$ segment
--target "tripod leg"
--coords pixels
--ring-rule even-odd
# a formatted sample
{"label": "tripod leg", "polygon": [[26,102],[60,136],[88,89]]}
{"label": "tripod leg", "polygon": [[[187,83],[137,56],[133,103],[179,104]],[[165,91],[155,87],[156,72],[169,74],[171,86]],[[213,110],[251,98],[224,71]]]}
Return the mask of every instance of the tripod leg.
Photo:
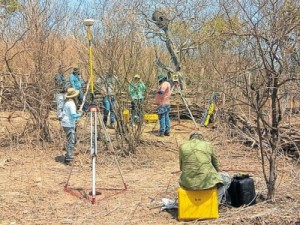
{"label": "tripod leg", "polygon": [[100,130],[103,130],[104,134],[105,142],[106,143],[110,142],[110,137],[105,125],[104,124],[103,119],[101,117],[101,113],[98,113],[98,122],[100,126]]}
{"label": "tripod leg", "polygon": [[86,128],[88,119],[88,114],[86,114],[86,116],[83,126],[83,128]]}
{"label": "tripod leg", "polygon": [[197,129],[198,129],[198,126],[190,110],[186,100],[182,94],[182,93],[180,89],[181,88],[177,88],[179,89],[179,91],[181,98],[185,105],[191,117],[191,119],[192,119],[194,124]]}
{"label": "tripod leg", "polygon": [[158,123],[159,123],[159,119],[158,119],[155,124],[153,128],[152,127],[152,132],[154,132],[154,130],[155,130]]}
{"label": "tripod leg", "polygon": [[73,170],[74,166],[75,163],[73,163],[67,178],[64,188],[67,189],[68,187],[70,178]]}
{"label": "tripod leg", "polygon": [[[114,148],[109,134],[103,121],[100,117],[101,114],[99,112],[98,120],[100,124],[101,129],[104,131],[105,138],[108,142],[110,151],[115,153],[115,149]],[[116,164],[122,180],[124,187],[124,189],[127,189],[127,186],[124,179],[119,163],[116,157],[116,154],[112,154],[113,157]]]}
{"label": "tripod leg", "polygon": [[91,135],[90,139],[91,138],[90,142],[91,146],[92,166],[92,204],[95,204],[96,202],[96,163],[97,145],[97,109],[93,108],[94,109],[91,109],[90,115]]}

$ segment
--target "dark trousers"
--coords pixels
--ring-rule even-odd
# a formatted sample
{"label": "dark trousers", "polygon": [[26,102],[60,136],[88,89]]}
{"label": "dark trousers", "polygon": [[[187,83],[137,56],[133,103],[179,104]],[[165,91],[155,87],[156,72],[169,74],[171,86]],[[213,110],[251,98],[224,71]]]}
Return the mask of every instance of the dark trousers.
{"label": "dark trousers", "polygon": [[134,122],[142,121],[143,119],[143,100],[141,99],[136,99],[132,101],[131,102],[131,121]]}

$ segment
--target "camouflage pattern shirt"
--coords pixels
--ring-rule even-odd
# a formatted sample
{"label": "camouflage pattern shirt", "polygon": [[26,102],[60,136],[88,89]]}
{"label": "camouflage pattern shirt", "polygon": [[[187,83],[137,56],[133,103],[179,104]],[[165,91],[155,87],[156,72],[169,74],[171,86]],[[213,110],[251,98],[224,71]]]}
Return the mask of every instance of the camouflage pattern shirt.
{"label": "camouflage pattern shirt", "polygon": [[223,184],[221,176],[218,173],[219,167],[219,163],[214,153],[212,145],[208,142],[202,140],[196,139],[192,139],[181,145],[179,154],[180,168],[182,172],[179,181],[180,186],[188,190],[198,190],[209,189],[219,184]]}

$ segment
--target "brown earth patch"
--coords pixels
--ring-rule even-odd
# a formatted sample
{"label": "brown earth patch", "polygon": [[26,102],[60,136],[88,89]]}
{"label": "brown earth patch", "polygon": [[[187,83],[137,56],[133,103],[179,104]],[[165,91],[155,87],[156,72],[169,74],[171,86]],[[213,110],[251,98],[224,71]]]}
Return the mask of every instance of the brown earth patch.
{"label": "brown earth patch", "polygon": [[[257,204],[248,207],[232,208],[221,206],[219,210],[220,218],[215,220],[179,222],[173,214],[165,211],[160,212],[160,202],[162,198],[176,199],[178,173],[172,173],[179,170],[178,161],[178,146],[187,139],[188,133],[192,130],[193,124],[189,121],[185,123],[192,129],[184,129],[186,133],[174,131],[170,137],[156,137],[151,131],[155,124],[150,124],[146,126],[137,154],[126,157],[117,157],[121,167],[125,182],[129,188],[125,191],[117,194],[112,191],[102,191],[107,198],[98,201],[96,205],[92,205],[89,201],[84,201],[64,191],[64,185],[67,179],[71,167],[63,164],[60,159],[64,153],[63,149],[64,135],[59,134],[60,127],[58,121],[51,119],[51,129],[55,139],[55,143],[44,143],[43,148],[39,145],[25,141],[24,144],[12,141],[0,146],[0,224],[300,224],[300,168],[296,161],[288,158],[283,154],[278,156],[278,176],[276,197],[275,202],[264,201],[261,197],[266,196],[266,188],[257,151],[228,140],[223,132],[217,129],[201,128],[206,139],[212,141],[223,168],[233,175],[239,170],[252,172],[258,196]],[[99,148],[97,167],[97,188],[123,188],[123,184],[114,159],[104,148]],[[77,146],[78,154],[69,183],[69,188],[80,188],[88,192],[91,187],[91,170],[90,155],[85,153],[89,148],[89,144],[84,142]],[[7,120],[7,113],[1,113],[0,118],[1,127],[0,138],[4,142],[8,130],[17,133],[25,126],[26,122],[22,117],[17,117]],[[83,140],[85,134],[81,134]]]}

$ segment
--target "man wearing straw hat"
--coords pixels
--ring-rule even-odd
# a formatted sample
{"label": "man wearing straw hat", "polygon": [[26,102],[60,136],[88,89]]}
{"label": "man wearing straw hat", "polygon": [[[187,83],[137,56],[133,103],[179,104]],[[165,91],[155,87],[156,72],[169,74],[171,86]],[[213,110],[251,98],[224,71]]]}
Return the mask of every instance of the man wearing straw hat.
{"label": "man wearing straw hat", "polygon": [[142,122],[143,112],[143,107],[144,93],[146,89],[146,88],[145,84],[141,81],[140,75],[136,74],[133,79],[128,88],[131,98],[131,106],[132,114],[131,121],[132,125],[134,122]]}
{"label": "man wearing straw hat", "polygon": [[63,116],[61,122],[61,124],[66,135],[66,151],[65,160],[64,162],[68,164],[69,163],[73,160],[73,153],[76,142],[76,120],[80,119],[81,115],[81,113],[77,113],[76,111],[76,107],[74,99],[78,97],[79,93],[79,90],[75,90],[74,88],[68,88],[67,92],[65,95],[66,101],[63,108]]}

